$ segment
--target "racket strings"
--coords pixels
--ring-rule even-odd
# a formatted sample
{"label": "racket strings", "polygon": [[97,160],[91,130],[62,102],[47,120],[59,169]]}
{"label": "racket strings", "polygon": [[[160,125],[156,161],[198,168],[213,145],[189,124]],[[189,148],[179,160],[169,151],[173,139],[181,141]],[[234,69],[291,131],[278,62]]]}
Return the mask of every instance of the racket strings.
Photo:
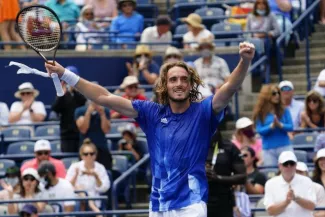
{"label": "racket strings", "polygon": [[60,40],[61,34],[61,28],[59,22],[55,16],[49,11],[43,8],[32,7],[28,10],[23,11],[20,16],[18,20],[18,30],[20,31],[21,35],[26,43],[30,46],[39,51],[50,51],[56,48]]}

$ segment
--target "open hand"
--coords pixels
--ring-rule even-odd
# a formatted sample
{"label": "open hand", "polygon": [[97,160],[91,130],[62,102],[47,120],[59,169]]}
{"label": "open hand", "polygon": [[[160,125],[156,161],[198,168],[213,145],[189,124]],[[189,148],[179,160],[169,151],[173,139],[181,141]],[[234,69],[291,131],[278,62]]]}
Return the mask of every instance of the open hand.
{"label": "open hand", "polygon": [[239,44],[239,54],[241,58],[245,61],[250,61],[254,58],[255,52],[255,46],[251,43],[247,42],[243,42]]}

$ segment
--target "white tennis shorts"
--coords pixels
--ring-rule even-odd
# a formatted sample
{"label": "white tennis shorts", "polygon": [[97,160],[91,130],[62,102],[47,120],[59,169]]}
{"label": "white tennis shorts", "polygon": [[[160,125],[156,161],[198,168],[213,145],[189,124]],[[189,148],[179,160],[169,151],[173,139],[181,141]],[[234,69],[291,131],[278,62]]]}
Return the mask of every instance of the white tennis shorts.
{"label": "white tennis shorts", "polygon": [[201,201],[201,202],[193,204],[189,206],[179,209],[162,212],[156,212],[150,211],[149,213],[149,217],[207,217],[207,207],[205,202]]}

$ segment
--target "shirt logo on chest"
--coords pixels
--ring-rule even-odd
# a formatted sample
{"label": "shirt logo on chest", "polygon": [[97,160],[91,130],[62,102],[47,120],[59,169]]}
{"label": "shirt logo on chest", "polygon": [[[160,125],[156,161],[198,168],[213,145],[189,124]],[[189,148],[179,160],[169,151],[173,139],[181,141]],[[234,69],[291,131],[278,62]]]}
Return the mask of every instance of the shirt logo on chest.
{"label": "shirt logo on chest", "polygon": [[168,122],[167,118],[162,118],[161,121],[161,123],[167,124]]}

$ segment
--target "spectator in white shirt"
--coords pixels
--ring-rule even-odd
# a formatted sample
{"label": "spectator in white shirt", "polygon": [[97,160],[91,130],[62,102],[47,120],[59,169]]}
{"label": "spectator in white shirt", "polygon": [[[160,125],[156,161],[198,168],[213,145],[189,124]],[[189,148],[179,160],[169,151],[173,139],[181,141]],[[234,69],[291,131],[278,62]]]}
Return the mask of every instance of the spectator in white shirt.
{"label": "spectator in white shirt", "polygon": [[[304,103],[300,101],[294,99],[294,87],[291,81],[286,80],[279,83],[279,87],[281,96],[281,100],[284,106],[285,106],[289,109],[291,116],[293,124],[293,128],[296,129],[300,127],[300,117],[301,113],[304,109]],[[294,135],[292,132],[288,132],[289,136],[292,139]]]}
{"label": "spectator in white shirt", "polygon": [[9,115],[9,109],[6,103],[0,102],[0,126],[5,125],[9,124],[8,123]]}
{"label": "spectator in white shirt", "polygon": [[264,204],[269,215],[277,217],[290,217],[294,216],[305,217],[311,217],[313,216],[312,212],[315,208],[316,204],[316,194],[314,189],[314,185],[310,178],[297,174],[296,173],[296,169],[297,159],[294,153],[290,151],[285,151],[280,154],[278,161],[279,169],[281,173],[280,175],[272,178],[266,182],[265,191],[265,195]]}
{"label": "spectator in white shirt", "polygon": [[[183,35],[183,39],[184,49],[194,49],[198,47],[198,43],[201,39],[208,38],[211,40],[214,40],[214,36],[209,30],[205,29],[205,27],[202,23],[202,18],[197,14],[193,13],[187,16],[187,18],[183,18],[182,21],[186,23],[188,27],[188,31],[187,33]],[[190,43],[192,42],[198,42],[196,43]]]}
{"label": "spectator in white shirt", "polygon": [[[86,140],[80,148],[79,153],[80,157],[82,160],[78,162],[72,164],[68,170],[66,178],[73,185],[75,190],[82,190],[87,192],[88,196],[94,197],[106,192],[110,188],[110,183],[107,172],[104,166],[96,161],[97,153],[97,149],[95,145],[88,140]],[[101,204],[101,201],[89,201],[88,203],[92,211],[99,212],[99,208]]]}
{"label": "spectator in white shirt", "polygon": [[[75,198],[75,195],[73,187],[69,181],[65,179],[59,178],[56,177],[56,170],[54,166],[51,162],[47,161],[43,161],[40,165],[38,169],[38,174],[39,174],[41,178],[40,179],[41,182],[45,188],[43,191],[43,195],[44,199],[56,199]],[[61,201],[63,202],[58,202],[63,208],[64,212],[70,212],[74,211],[75,201]],[[56,212],[58,212],[58,209],[56,209]]]}
{"label": "spectator in white shirt", "polygon": [[323,69],[320,73],[317,78],[317,80],[314,87],[314,90],[321,94],[324,98],[325,96],[325,69]]}
{"label": "spectator in white shirt", "polygon": [[29,82],[25,82],[18,87],[18,91],[14,94],[16,98],[21,99],[21,101],[17,101],[12,104],[10,110],[9,119],[9,123],[23,124],[27,124],[44,121],[44,120],[46,116],[46,112],[45,107],[43,103],[39,101],[35,101],[35,98],[39,95],[39,91],[35,89],[33,85]]}
{"label": "spectator in white shirt", "polygon": [[141,39],[141,43],[165,43],[167,44],[155,45],[149,45],[152,50],[163,51],[167,48],[172,41],[172,35],[170,31],[171,25],[172,27],[172,22],[168,15],[161,15],[157,17],[156,24],[155,26],[148,27],[142,32]]}
{"label": "spectator in white shirt", "polygon": [[218,89],[227,81],[230,74],[229,68],[227,62],[223,59],[219,57],[214,55],[214,50],[215,46],[212,40],[207,38],[203,39],[201,39],[199,43],[198,50],[201,54],[202,57],[194,61],[194,64],[197,71],[203,81],[205,85],[207,85],[211,87],[211,91],[214,92],[214,89]]}
{"label": "spectator in white shirt", "polygon": [[[313,181],[315,191],[316,193],[316,206],[319,207],[324,207],[325,205],[325,191],[323,186],[318,183],[314,182]],[[306,164],[302,162],[297,162],[296,173],[304,176],[309,177],[308,172],[308,168]],[[321,211],[315,211],[314,213],[314,217],[321,217],[325,216],[325,211],[323,210]]]}

